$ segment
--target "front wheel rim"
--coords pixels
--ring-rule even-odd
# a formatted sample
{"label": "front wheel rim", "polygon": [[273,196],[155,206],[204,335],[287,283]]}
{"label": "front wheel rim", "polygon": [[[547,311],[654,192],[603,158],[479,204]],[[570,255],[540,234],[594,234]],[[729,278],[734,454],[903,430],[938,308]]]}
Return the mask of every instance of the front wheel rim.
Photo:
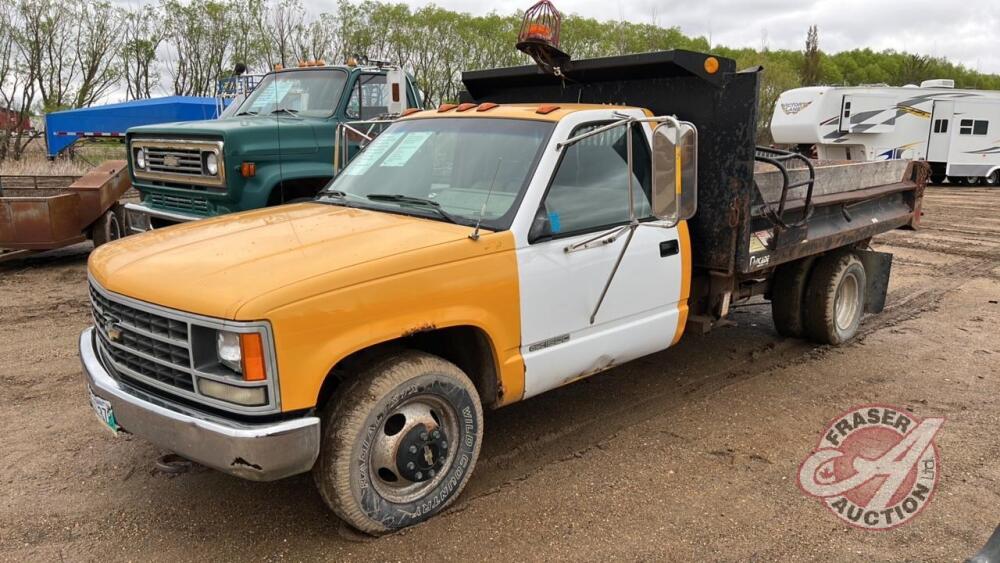
{"label": "front wheel rim", "polygon": [[838,287],[835,299],[834,308],[836,328],[842,332],[850,330],[853,326],[860,307],[860,284],[856,275],[852,273],[848,273],[843,279]]}
{"label": "front wheel rim", "polygon": [[459,436],[458,413],[448,401],[434,395],[421,395],[410,399],[393,409],[381,422],[372,441],[368,464],[372,483],[375,489],[384,499],[397,504],[411,503],[422,498],[439,485],[448,473],[456,456]]}

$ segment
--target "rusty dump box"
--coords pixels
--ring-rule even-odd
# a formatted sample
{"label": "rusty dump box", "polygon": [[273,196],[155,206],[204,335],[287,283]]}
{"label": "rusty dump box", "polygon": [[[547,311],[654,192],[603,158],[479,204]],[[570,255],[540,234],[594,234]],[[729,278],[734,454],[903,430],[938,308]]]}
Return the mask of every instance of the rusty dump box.
{"label": "rusty dump box", "polygon": [[4,187],[0,195],[0,249],[11,250],[46,250],[59,248],[87,240],[92,225],[117,205],[118,201],[131,186],[125,160],[106,161],[65,188],[31,187]]}

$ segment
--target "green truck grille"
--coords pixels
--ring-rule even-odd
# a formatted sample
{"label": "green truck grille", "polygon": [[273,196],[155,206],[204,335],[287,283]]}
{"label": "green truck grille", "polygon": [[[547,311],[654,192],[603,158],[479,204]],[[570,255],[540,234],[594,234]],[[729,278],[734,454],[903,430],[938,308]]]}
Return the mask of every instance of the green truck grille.
{"label": "green truck grille", "polygon": [[209,210],[209,205],[207,199],[197,196],[171,195],[155,193],[150,193],[145,201],[155,207],[199,214],[207,214]]}

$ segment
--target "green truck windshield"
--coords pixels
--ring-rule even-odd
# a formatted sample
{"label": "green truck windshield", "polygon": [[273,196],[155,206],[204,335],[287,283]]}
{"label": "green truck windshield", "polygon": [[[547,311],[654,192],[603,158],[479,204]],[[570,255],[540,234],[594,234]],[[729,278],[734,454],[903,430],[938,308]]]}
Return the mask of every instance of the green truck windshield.
{"label": "green truck windshield", "polygon": [[[392,125],[367,146],[327,188],[327,192],[340,192],[348,203],[374,202],[386,195],[397,195],[436,202],[441,209],[454,218],[473,224],[482,217],[482,226],[493,229],[508,228],[518,201],[534,169],[538,156],[554,126],[551,122],[490,118],[435,118],[403,121]],[[412,206],[400,201],[394,210],[432,217],[426,207]],[[393,205],[380,200],[375,207]]]}
{"label": "green truck windshield", "polygon": [[267,75],[242,104],[236,115],[266,115],[282,113],[314,117],[328,117],[335,111],[348,77],[346,72],[336,69],[284,71]]}

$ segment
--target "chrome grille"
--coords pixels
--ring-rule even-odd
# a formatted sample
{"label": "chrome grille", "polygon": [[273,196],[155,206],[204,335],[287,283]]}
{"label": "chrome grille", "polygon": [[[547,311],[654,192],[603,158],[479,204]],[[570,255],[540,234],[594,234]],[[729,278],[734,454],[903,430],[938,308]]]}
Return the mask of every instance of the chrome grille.
{"label": "chrome grille", "polygon": [[202,164],[202,151],[196,148],[188,149],[167,149],[152,147],[145,147],[148,171],[184,175],[205,176]]}
{"label": "chrome grille", "polygon": [[[141,310],[106,298],[92,284],[90,290],[95,323],[101,346],[122,377],[138,380],[145,383],[155,382],[172,386],[190,392],[194,392],[189,339],[189,324]],[[109,334],[115,330],[114,342]]]}
{"label": "chrome grille", "polygon": [[147,201],[154,206],[190,212],[206,214],[208,213],[209,208],[207,199],[195,196],[183,196],[154,193],[147,194]]}
{"label": "chrome grille", "polygon": [[[96,343],[99,355],[112,376],[168,398],[183,398],[221,409],[249,414],[260,414],[280,412],[276,369],[270,325],[263,321],[227,321],[164,308],[110,292],[91,279],[89,288],[95,327]],[[259,382],[244,382],[241,376],[223,368],[217,363],[215,336],[217,330],[260,334],[264,341],[266,380]],[[224,401],[202,393],[199,387],[206,380],[214,380],[231,386],[266,387],[265,405],[243,405]]]}
{"label": "chrome grille", "polygon": [[[186,186],[226,187],[226,173],[224,158],[223,142],[215,140],[177,140],[136,137],[129,140],[130,163],[136,179],[170,183]],[[204,166],[204,161],[210,153],[218,159],[218,174],[209,174]],[[135,166],[137,153],[140,149],[145,153],[146,167],[142,169]]]}

